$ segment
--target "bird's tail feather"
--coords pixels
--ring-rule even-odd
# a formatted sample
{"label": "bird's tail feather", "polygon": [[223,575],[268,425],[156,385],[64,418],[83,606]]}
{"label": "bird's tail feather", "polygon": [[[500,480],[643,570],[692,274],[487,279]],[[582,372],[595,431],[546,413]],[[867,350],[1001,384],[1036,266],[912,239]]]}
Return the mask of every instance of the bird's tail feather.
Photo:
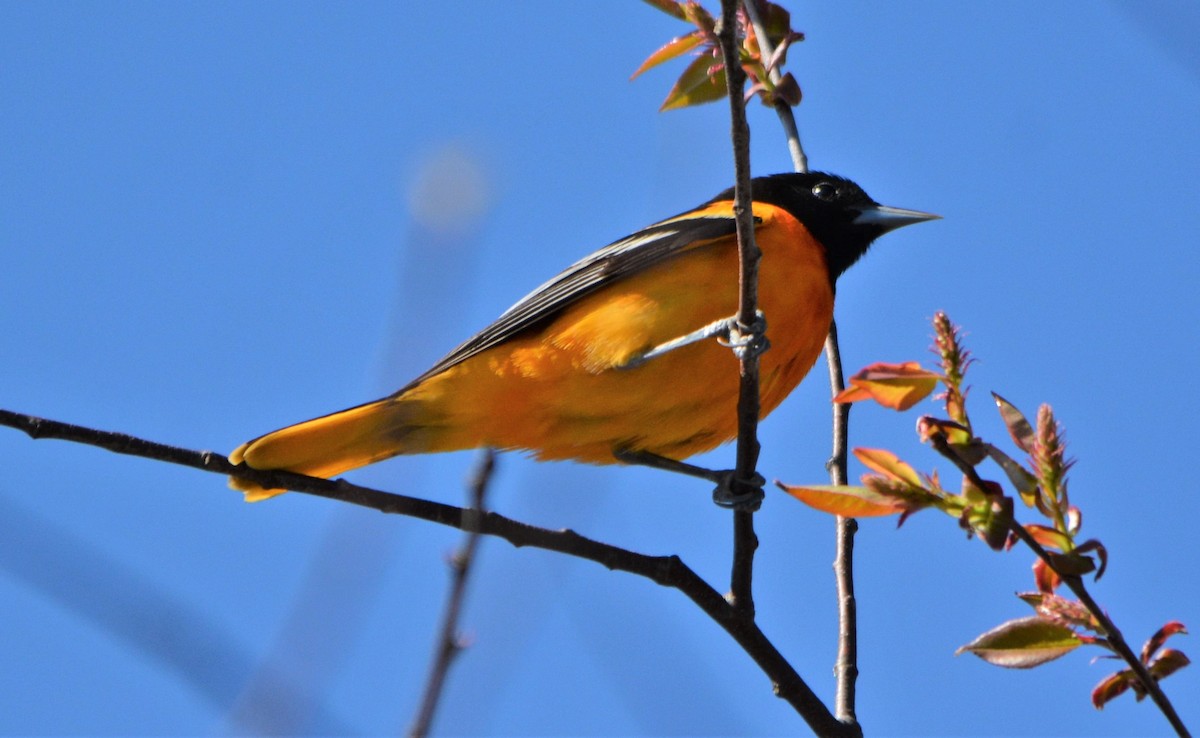
{"label": "bird's tail feather", "polygon": [[[230,461],[259,469],[285,470],[325,478],[397,455],[413,451],[406,442],[409,435],[412,408],[402,397],[390,397],[283,428],[243,444],[230,454]],[[244,492],[246,501],[255,502],[283,493],[284,489],[268,489],[247,480],[232,477],[229,486]]]}

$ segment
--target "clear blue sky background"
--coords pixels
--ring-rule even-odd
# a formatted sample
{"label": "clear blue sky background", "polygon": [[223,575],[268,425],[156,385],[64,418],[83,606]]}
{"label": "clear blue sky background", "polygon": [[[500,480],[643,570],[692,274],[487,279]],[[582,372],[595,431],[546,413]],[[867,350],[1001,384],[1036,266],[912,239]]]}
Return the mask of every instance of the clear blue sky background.
{"label": "clear blue sky background", "polygon": [[[679,66],[627,81],[642,59],[684,26],[640,2],[543,2],[506,3],[0,3],[0,406],[190,447],[227,451],[254,434],[389,393],[566,263],[647,223],[700,202],[732,182],[726,106],[656,113]],[[838,311],[846,363],[928,358],[928,317],[943,308],[969,332],[976,418],[985,435],[1003,437],[986,397],[995,389],[1029,412],[1048,400],[1066,424],[1076,465],[1071,487],[1090,533],[1110,547],[1111,571],[1093,590],[1136,645],[1168,618],[1200,628],[1194,449],[1200,147],[1200,10],[1192,3],[789,3],[807,39],[789,59],[806,93],[798,115],[813,166],[851,176],[883,203],[941,212],[946,220],[890,235],[840,283]],[[0,733],[166,734],[293,733],[397,734],[410,720],[425,674],[457,532],[296,495],[249,507],[216,476],[3,431],[0,444]],[[472,645],[455,667],[436,729],[443,734],[793,734],[804,729],[746,656],[679,594],[584,562],[486,541],[465,617]],[[1032,673],[1001,671],[953,650],[983,630],[1028,611],[1011,593],[1032,587],[1027,553],[995,554],[960,534],[952,520],[926,512],[897,531],[892,520],[865,522],[858,543],[862,722],[873,735],[1141,735],[1167,732],[1162,716],[1126,697],[1097,714],[1087,694],[1112,667],[1079,652]],[[677,553],[723,590],[730,556],[730,515],[712,506],[705,485],[647,470],[535,464],[512,454],[502,458],[490,504],[507,515],[653,553]],[[821,696],[833,697],[833,522],[776,493],[759,514],[758,605],[763,627]],[[765,476],[820,483],[828,450],[828,383],[819,371],[763,426]],[[458,504],[473,455],[393,460],[351,475],[352,480]],[[854,411],[853,444],[894,448],[923,470],[939,465],[912,437],[913,418],[866,407]],[[774,114],[751,109],[756,174],[790,168]],[[1200,671],[1189,669],[1164,683],[1193,730],[1200,729]],[[445,187],[416,185],[441,171],[473,207],[425,219]],[[729,465],[729,448],[702,461]]]}

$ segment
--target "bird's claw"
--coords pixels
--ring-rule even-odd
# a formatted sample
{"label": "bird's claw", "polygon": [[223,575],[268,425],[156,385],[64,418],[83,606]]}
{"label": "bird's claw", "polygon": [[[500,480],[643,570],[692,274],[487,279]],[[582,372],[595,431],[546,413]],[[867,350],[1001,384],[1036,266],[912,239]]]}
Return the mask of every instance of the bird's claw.
{"label": "bird's claw", "polygon": [[735,318],[729,318],[723,337],[718,339],[721,345],[731,348],[739,359],[755,358],[769,349],[770,343],[766,335],[766,329],[767,325],[764,313],[760,310],[756,310],[755,318],[749,326],[744,326]]}
{"label": "bird's claw", "polygon": [[750,479],[737,479],[735,470],[724,470],[716,473],[717,477],[717,484],[713,492],[713,502],[720,507],[742,511],[758,511],[765,496],[763,489],[766,479],[756,472]]}

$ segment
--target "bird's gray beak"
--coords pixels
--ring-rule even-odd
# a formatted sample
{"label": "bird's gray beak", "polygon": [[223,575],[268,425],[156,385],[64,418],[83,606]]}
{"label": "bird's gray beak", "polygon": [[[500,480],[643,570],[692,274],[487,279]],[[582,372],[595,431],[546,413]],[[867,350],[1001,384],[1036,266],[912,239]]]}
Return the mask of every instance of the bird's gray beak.
{"label": "bird's gray beak", "polygon": [[904,226],[941,218],[941,216],[925,212],[879,205],[875,205],[864,210],[852,221],[856,225],[869,225],[880,229],[885,233]]}

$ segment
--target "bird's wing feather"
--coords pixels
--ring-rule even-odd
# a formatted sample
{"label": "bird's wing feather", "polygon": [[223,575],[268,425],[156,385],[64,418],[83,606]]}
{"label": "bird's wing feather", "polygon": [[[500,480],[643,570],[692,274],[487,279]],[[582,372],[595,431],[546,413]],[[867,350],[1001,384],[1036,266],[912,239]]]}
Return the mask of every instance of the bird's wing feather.
{"label": "bird's wing feather", "polygon": [[737,232],[732,211],[726,213],[706,208],[702,213],[687,213],[652,225],[605,247],[572,265],[516,303],[491,324],[456,348],[397,394],[422,381],[524,332],[545,324],[577,301],[610,283],[660,263],[690,249],[700,247]]}

